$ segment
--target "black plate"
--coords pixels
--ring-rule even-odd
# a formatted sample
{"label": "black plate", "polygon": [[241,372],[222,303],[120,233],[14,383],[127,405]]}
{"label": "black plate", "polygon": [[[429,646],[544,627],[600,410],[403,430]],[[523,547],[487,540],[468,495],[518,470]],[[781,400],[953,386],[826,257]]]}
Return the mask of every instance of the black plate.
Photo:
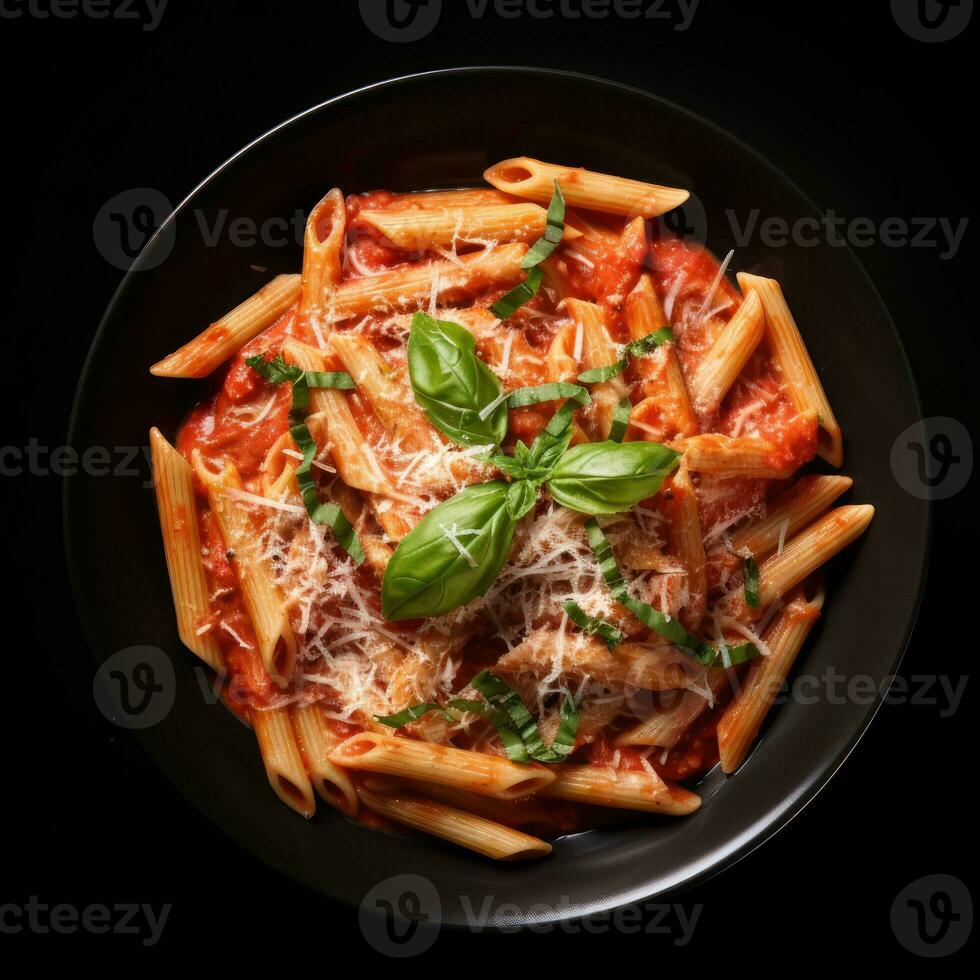
{"label": "black plate", "polygon": [[[144,446],[153,423],[171,435],[199,389],[194,383],[152,379],[146,369],[277,273],[299,270],[299,246],[206,244],[195,213],[266,220],[305,210],[334,184],[351,193],[379,187],[402,190],[478,184],[484,167],[497,160],[523,154],[691,188],[705,209],[709,244],[718,255],[735,246],[724,210],[796,218],[818,212],[781,173],[727,133],[670,103],[626,86],[572,74],[512,68],[479,68],[430,73],[378,84],[324,103],[280,125],[226,162],[182,203],[125,278],[100,326],[80,383],[71,431],[72,446]],[[601,910],[665,892],[715,872],[748,853],[790,820],[828,780],[860,738],[879,703],[788,702],[773,713],[762,741],[734,779],[713,771],[701,784],[704,807],[691,818],[588,833],[561,840],[549,860],[518,866],[493,864],[435,841],[400,839],[357,827],[330,812],[305,823],[279,802],[267,785],[254,744],[233,717],[202,698],[193,659],[178,642],[152,493],[139,480],[81,475],[65,482],[68,552],[78,607],[97,660],[140,643],[165,650],[175,669],[175,702],[165,720],[137,736],[156,764],[205,815],[256,857],[329,896],[357,904],[369,889],[393,874],[422,873],[439,889],[443,921],[464,921],[463,894],[478,909],[485,894],[525,910],[516,920],[540,921]],[[832,563],[826,612],[797,667],[819,677],[832,668],[848,677],[867,675],[877,684],[896,670],[914,621],[927,554],[929,507],[901,490],[889,468],[891,440],[922,415],[906,357],[881,299],[849,249],[825,246],[766,249],[754,241],[736,252],[735,267],[780,278],[846,434],[846,472],[855,478],[852,500],[874,503],[878,514],[866,538]]]}

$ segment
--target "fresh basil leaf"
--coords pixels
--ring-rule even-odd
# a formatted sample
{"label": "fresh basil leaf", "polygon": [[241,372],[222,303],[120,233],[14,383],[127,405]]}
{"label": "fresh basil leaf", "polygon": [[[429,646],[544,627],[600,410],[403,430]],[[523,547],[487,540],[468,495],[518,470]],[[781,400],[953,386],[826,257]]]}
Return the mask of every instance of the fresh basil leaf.
{"label": "fresh basil leaf", "polygon": [[628,396],[624,396],[619,402],[613,413],[608,440],[614,442],[621,443],[624,439],[628,428],[632,406]]}
{"label": "fresh basil leaf", "polygon": [[592,515],[622,513],[657,492],[666,476],[677,466],[680,454],[657,443],[641,441],[622,443],[607,441],[599,443],[587,443],[576,446],[564,453],[555,466],[548,483],[549,492],[557,502],[573,510]]}
{"label": "fresh basil leaf", "polygon": [[537,501],[539,482],[525,479],[520,479],[510,484],[507,496],[507,507],[511,517],[514,521],[518,521],[534,508]]}
{"label": "fresh basil leaf", "polygon": [[606,644],[611,650],[625,638],[623,632],[613,625],[603,620],[588,615],[573,601],[569,600],[562,604],[569,618],[585,632],[589,635],[598,635]]}
{"label": "fresh basil leaf", "polygon": [[537,240],[524,257],[521,264],[522,269],[532,269],[550,256],[561,241],[564,233],[565,201],[557,179],[554,183],[554,190],[547,213],[547,226],[543,237]]}
{"label": "fresh basil leaf", "polygon": [[443,615],[485,593],[494,581],[507,558],[513,538],[515,523],[507,507],[509,485],[502,480],[468,487],[437,506],[401,541],[387,565],[381,592],[382,614],[391,621]]}
{"label": "fresh basil leaf", "polygon": [[519,736],[529,757],[539,762],[550,763],[563,761],[573,750],[581,714],[569,697],[565,697],[560,710],[560,725],[550,748],[544,745],[537,724],[515,690],[488,670],[484,670],[473,678],[470,685],[484,696],[490,705],[505,712]]}
{"label": "fresh basil leaf", "polygon": [[312,522],[329,526],[338,542],[358,565],[364,561],[364,554],[355,531],[337,504],[321,502],[318,495],[316,483],[312,473],[312,464],[317,452],[317,446],[305,422],[301,422],[290,428],[290,433],[303,457],[295,475],[306,510]]}
{"label": "fresh basil leaf", "polygon": [[454,441],[466,445],[499,445],[506,436],[508,417],[500,382],[490,369],[476,354],[474,338],[466,329],[452,322],[437,320],[420,311],[413,318],[408,344],[408,367],[416,401],[434,426]]}
{"label": "fresh basil leaf", "polygon": [[753,557],[747,557],[744,563],[744,592],[747,605],[757,609],[760,603],[759,590],[760,585],[759,576],[759,568]]}
{"label": "fresh basil leaf", "polygon": [[760,655],[757,647],[751,643],[730,647],[723,643],[720,649],[703,642],[686,631],[680,622],[658,611],[648,604],[630,595],[608,540],[594,517],[588,520],[585,525],[589,542],[599,564],[601,573],[614,598],[647,627],[667,639],[684,653],[706,666],[733,666]]}
{"label": "fresh basil leaf", "polygon": [[605,383],[624,371],[632,359],[645,355],[657,347],[674,339],[670,327],[663,327],[654,332],[627,344],[620,359],[611,365],[585,371],[578,376],[577,380],[584,383]]}
{"label": "fresh basil leaf", "polygon": [[516,286],[493,304],[490,308],[494,315],[502,320],[507,318],[536,296],[543,279],[543,271],[538,267],[530,269],[525,280]]}

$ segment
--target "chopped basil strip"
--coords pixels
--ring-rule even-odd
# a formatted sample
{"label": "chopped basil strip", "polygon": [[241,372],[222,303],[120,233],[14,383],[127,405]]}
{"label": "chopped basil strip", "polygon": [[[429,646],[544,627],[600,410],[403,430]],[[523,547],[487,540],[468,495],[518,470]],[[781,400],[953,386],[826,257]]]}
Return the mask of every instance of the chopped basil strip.
{"label": "chopped basil strip", "polygon": [[627,344],[620,359],[614,363],[610,365],[585,371],[578,376],[577,380],[584,383],[603,383],[622,373],[627,367],[630,361],[646,354],[665,343],[673,341],[673,333],[669,327],[663,327],[652,333]]}
{"label": "chopped basil strip", "polygon": [[588,403],[590,397],[587,389],[575,384],[567,382],[555,382],[517,389],[509,393],[507,400],[508,407],[514,409],[565,398],[573,398],[583,404]]}
{"label": "chopped basil strip", "polygon": [[543,274],[540,268],[536,267],[529,271],[525,280],[516,286],[493,304],[490,308],[494,315],[502,320],[508,318],[522,306],[535,297],[543,279]]}
{"label": "chopped basil strip", "polygon": [[543,237],[539,239],[529,250],[522,261],[521,268],[526,270],[535,267],[550,256],[561,241],[564,233],[565,201],[557,179],[554,183],[555,189],[547,213],[547,226]]}
{"label": "chopped basil strip", "polygon": [[549,421],[545,428],[535,439],[528,454],[527,464],[530,469],[542,469],[549,473],[555,466],[563,453],[568,449],[573,432],[573,419],[575,410],[590,403],[591,399],[589,393],[584,389],[579,389],[580,394],[570,394],[567,401],[559,408]]}
{"label": "chopped basil strip", "polygon": [[759,568],[754,558],[750,557],[745,559],[744,568],[744,592],[747,605],[754,608],[758,607],[760,603],[759,592]]}
{"label": "chopped basil strip", "polygon": [[537,725],[515,691],[504,682],[486,670],[474,677],[471,685],[485,697],[486,702],[459,698],[450,699],[445,706],[429,702],[413,705],[391,716],[375,716],[375,722],[397,729],[418,720],[430,711],[438,711],[450,721],[456,720],[450,711],[475,713],[488,717],[500,738],[510,761],[527,764],[533,760],[548,763],[563,761],[573,747],[579,723],[579,713],[570,699],[566,698],[560,711],[560,726],[550,749],[543,745]]}
{"label": "chopped basil strip", "polygon": [[315,523],[329,526],[337,540],[357,564],[363,563],[365,557],[355,531],[337,504],[320,502],[316,484],[312,474],[312,464],[317,452],[317,446],[305,422],[300,422],[291,428],[290,433],[303,456],[303,460],[297,468],[295,475],[309,518]]}
{"label": "chopped basil strip", "polygon": [[599,636],[606,644],[611,650],[625,638],[623,632],[613,625],[603,620],[588,615],[573,601],[569,600],[563,603],[564,608],[569,618],[587,634]]}
{"label": "chopped basil strip", "polygon": [[588,539],[599,563],[600,570],[614,598],[650,629],[663,636],[685,653],[706,666],[732,666],[751,659],[760,653],[754,644],[748,643],[732,648],[723,643],[720,650],[701,641],[686,631],[679,621],[665,615],[646,603],[630,595],[609,543],[594,517],[585,523]]}
{"label": "chopped basil strip", "polygon": [[471,682],[472,687],[485,697],[490,705],[505,712],[519,736],[529,757],[539,762],[550,763],[563,761],[573,749],[580,719],[580,713],[569,697],[564,698],[560,711],[560,725],[551,746],[547,748],[543,742],[537,724],[515,690],[487,669],[475,676]]}
{"label": "chopped basil strip", "polygon": [[617,405],[616,409],[614,410],[608,440],[614,442],[621,443],[625,436],[628,428],[632,406],[628,396],[624,396]]}
{"label": "chopped basil strip", "polygon": [[434,703],[421,703],[411,706],[393,715],[387,716],[373,716],[376,722],[392,728],[399,728],[418,720],[431,711],[438,711],[448,718],[452,719],[441,705]]}
{"label": "chopped basil strip", "polygon": [[296,365],[286,363],[281,354],[277,354],[271,361],[265,359],[265,353],[246,358],[245,364],[268,382],[277,385],[287,382],[293,384],[291,409],[295,412],[305,410],[309,404],[309,389],[347,389],[354,389],[354,379],[347,372],[318,372],[304,371]]}

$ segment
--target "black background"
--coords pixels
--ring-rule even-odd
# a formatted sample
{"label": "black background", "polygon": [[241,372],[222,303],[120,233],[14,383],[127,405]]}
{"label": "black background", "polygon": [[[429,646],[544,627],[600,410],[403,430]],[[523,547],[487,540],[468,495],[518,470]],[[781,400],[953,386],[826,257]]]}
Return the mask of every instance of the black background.
{"label": "black background", "polygon": [[[434,33],[414,45],[381,41],[366,28],[354,0],[306,4],[169,2],[157,30],[145,32],[137,20],[0,18],[0,65],[6,98],[4,263],[8,368],[4,373],[4,445],[64,445],[74,388],[91,338],[122,273],[102,259],[92,238],[92,219],[109,197],[133,187],[156,188],[176,203],[230,154],[288,116],[333,95],[398,74],[469,64],[527,64],[579,70],[640,86],[704,115],[752,145],[795,180],[819,205],[850,218],[966,217],[972,213],[975,152],[969,147],[973,109],[968,47],[977,27],[942,45],[917,42],[898,29],[886,2],[799,4],[702,0],[686,32],[660,20],[470,17],[462,0],[449,2]],[[0,480],[8,504],[5,542],[14,590],[6,621],[30,626],[4,650],[12,731],[5,740],[3,902],[174,904],[161,946],[188,950],[195,941],[232,956],[264,949],[334,969],[338,940],[353,954],[369,953],[353,914],[295,886],[240,852],[186,805],[144,760],[129,736],[104,721],[91,701],[91,662],[74,620],[60,543],[60,479],[26,474]],[[972,881],[964,860],[973,825],[960,781],[975,765],[975,741],[965,734],[973,699],[969,686],[958,713],[945,718],[936,704],[886,705],[835,780],[792,824],[738,866],[674,900],[704,907],[691,946],[677,950],[672,937],[611,934],[653,970],[668,957],[748,956],[747,935],[761,927],[771,966],[824,956],[844,962],[850,948],[878,957],[907,956],[892,935],[888,910],[900,889],[923,874],[948,873]],[[942,248],[870,246],[858,252],[901,332],[918,378],[925,416],[953,416],[976,433],[976,297],[971,226],[956,257],[941,259]],[[968,676],[976,646],[970,621],[976,593],[956,559],[974,547],[975,523],[964,493],[936,504],[931,576],[902,675]],[[23,933],[1,939],[56,947],[139,948],[140,938]],[[468,970],[472,941],[443,934],[432,949],[451,970]],[[508,949],[556,949],[554,937],[512,937]],[[598,940],[567,935],[561,953]],[[107,529],[123,548],[126,529]]]}

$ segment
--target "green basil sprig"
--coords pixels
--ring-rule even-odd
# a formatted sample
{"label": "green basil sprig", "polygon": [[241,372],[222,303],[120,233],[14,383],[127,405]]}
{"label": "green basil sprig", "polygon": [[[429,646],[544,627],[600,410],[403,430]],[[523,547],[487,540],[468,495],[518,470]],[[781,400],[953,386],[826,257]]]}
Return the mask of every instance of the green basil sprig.
{"label": "green basil sprig", "polygon": [[625,371],[630,361],[646,354],[665,343],[673,341],[674,337],[672,331],[669,327],[663,327],[654,332],[627,344],[620,359],[611,365],[585,371],[578,376],[577,380],[584,383],[599,383],[606,382]]}
{"label": "green basil sprig", "polygon": [[536,295],[543,279],[543,272],[539,267],[540,263],[549,257],[561,241],[564,233],[565,202],[557,179],[554,183],[554,190],[547,213],[547,226],[544,236],[536,241],[525,255],[521,263],[521,268],[529,271],[527,278],[489,307],[496,317],[505,320]]}
{"label": "green basil sprig", "polygon": [[596,520],[592,518],[585,523],[588,539],[599,564],[601,573],[615,599],[649,628],[664,637],[686,654],[706,666],[719,666],[730,667],[758,656],[759,652],[755,644],[747,643],[732,648],[723,642],[720,648],[716,648],[700,640],[687,632],[678,620],[665,615],[646,603],[630,595],[609,543]]}
{"label": "green basil sprig", "polygon": [[625,638],[623,632],[613,625],[603,620],[590,616],[582,610],[580,606],[571,599],[562,604],[569,618],[588,635],[598,635],[606,644],[610,650],[619,644]]}
{"label": "green basil sprig", "polygon": [[622,512],[656,493],[664,480],[678,465],[680,454],[657,443],[641,441],[622,443],[607,441],[598,443],[584,443],[571,448],[562,455],[555,466],[548,482],[548,490],[557,502],[573,510],[592,515],[608,515]]}
{"label": "green basil sprig", "polygon": [[246,359],[246,364],[268,382],[277,385],[288,382],[292,384],[292,412],[297,417],[290,433],[303,457],[296,471],[295,475],[308,516],[313,523],[329,526],[338,542],[357,564],[363,563],[365,557],[355,531],[337,504],[321,502],[318,495],[316,482],[312,473],[312,465],[317,453],[316,443],[302,417],[309,404],[309,388],[327,388],[350,389],[354,387],[353,379],[346,372],[307,372],[295,365],[287,364],[279,353],[270,361],[261,354]]}
{"label": "green basil sprig", "polygon": [[536,762],[553,763],[563,761],[573,749],[580,719],[580,713],[571,700],[566,697],[560,710],[560,726],[551,747],[544,746],[538,726],[515,690],[486,669],[473,678],[470,685],[485,697],[486,702],[456,698],[448,700],[445,706],[430,702],[417,703],[391,716],[375,716],[375,721],[388,727],[399,728],[418,720],[433,710],[439,712],[450,721],[457,720],[451,711],[486,715],[494,726],[511,761],[522,763]]}
{"label": "green basil sprig", "polygon": [[430,617],[442,615],[484,594],[495,580],[508,556],[516,524],[507,503],[510,486],[502,480],[468,487],[431,510],[400,543],[388,563],[382,585],[382,613],[388,621]]}
{"label": "green basil sprig", "polygon": [[476,353],[474,338],[466,329],[455,323],[437,320],[422,311],[413,316],[408,343],[408,368],[415,399],[433,425],[455,442],[465,445],[500,445],[507,430],[507,408],[500,381]]}

